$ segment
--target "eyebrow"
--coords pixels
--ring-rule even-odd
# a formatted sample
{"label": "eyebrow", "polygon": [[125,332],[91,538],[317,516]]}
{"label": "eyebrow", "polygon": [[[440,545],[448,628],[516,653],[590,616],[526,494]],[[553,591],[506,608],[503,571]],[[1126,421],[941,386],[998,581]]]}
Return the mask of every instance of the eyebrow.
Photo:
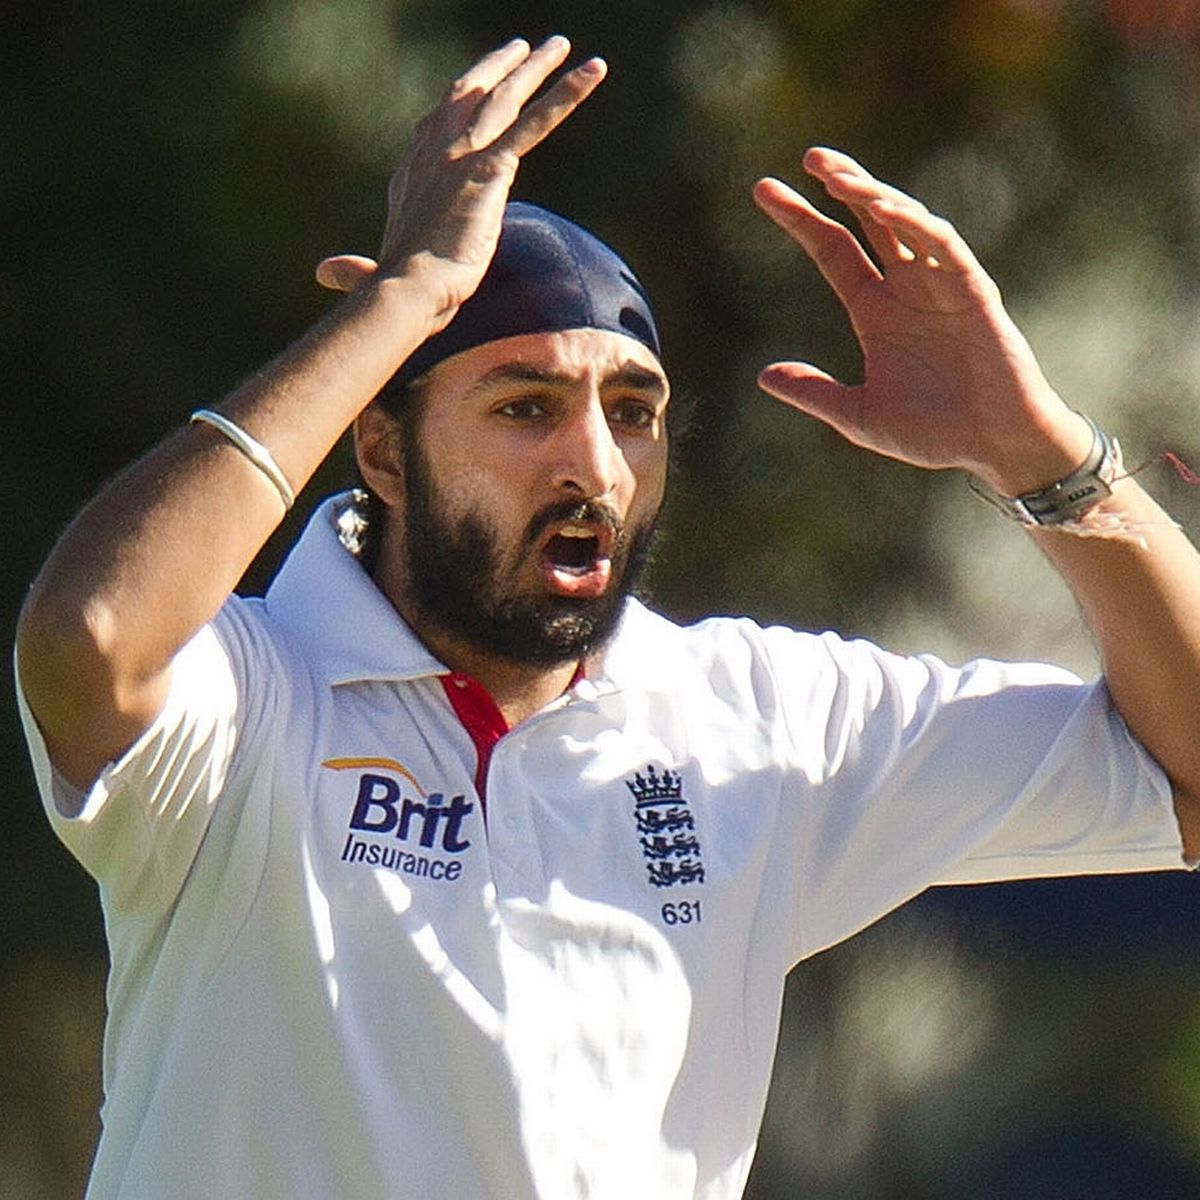
{"label": "eyebrow", "polygon": [[[469,388],[472,393],[512,383],[527,383],[548,386],[564,386],[575,382],[577,378],[567,373],[549,370],[525,363],[507,363],[497,366],[485,374]],[[651,393],[663,399],[667,397],[669,390],[666,380],[661,374],[633,363],[628,363],[600,379],[601,390],[616,387]]]}

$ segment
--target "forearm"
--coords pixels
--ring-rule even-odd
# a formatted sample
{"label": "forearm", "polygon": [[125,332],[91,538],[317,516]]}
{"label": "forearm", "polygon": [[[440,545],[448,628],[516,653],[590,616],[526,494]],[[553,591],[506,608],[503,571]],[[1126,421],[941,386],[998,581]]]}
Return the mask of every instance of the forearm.
{"label": "forearm", "polygon": [[[842,384],[810,363],[773,363],[760,373],[760,386],[784,401],[823,420],[857,444],[919,466],[965,469],[1001,496],[1019,497],[1069,477],[1091,459],[1094,432],[1052,391],[1026,341],[1003,308],[999,291],[951,224],[837,151],[815,147],[804,156],[805,169],[854,212],[873,254],[848,230],[778,180],[761,180],[754,191],[759,205],[805,249],[848,310],[863,352],[866,382],[855,387]],[[1126,478],[1097,506],[1084,514],[1083,531],[1106,536],[1080,536],[1066,528],[1033,530],[1038,542],[1072,587],[1098,642],[1110,691],[1128,725],[1170,776],[1188,857],[1200,858],[1200,725],[1195,698],[1200,690],[1200,554],[1135,482]],[[1118,528],[1098,527],[1106,515]]]}
{"label": "forearm", "polygon": [[[18,625],[17,653],[25,693],[61,768],[77,782],[86,782],[153,719],[165,695],[168,667],[177,650],[215,613],[285,513],[279,493],[262,472],[226,438],[209,426],[192,425],[175,433],[107,485],[66,530],[31,588]],[[294,490],[299,491],[347,427],[411,350],[430,332],[437,317],[429,290],[406,276],[368,285],[341,303],[307,335],[226,398],[219,409],[270,450]]]}
{"label": "forearm", "polygon": [[[1074,592],[1100,652],[1107,686],[1126,723],[1168,774],[1189,857],[1200,855],[1200,722],[1189,699],[1200,693],[1200,554],[1169,516],[1133,479],[1118,478],[1110,494],[1076,520],[1059,527],[1030,526],[1031,534]],[[995,455],[983,475],[995,490],[1010,497],[1044,487],[1048,479],[1067,477],[1085,460],[1092,433],[1048,388],[1038,387],[1033,411],[1043,414],[1036,437],[1014,438],[1016,450],[1004,465]]]}
{"label": "forearm", "polygon": [[1117,482],[1111,495],[1087,516],[1093,525],[1102,514],[1118,520],[1123,530],[1112,535],[1083,537],[1055,530],[1035,530],[1032,535],[1074,591],[1097,642],[1107,685],[1127,724],[1171,778],[1188,856],[1200,856],[1200,723],[1196,701],[1200,691],[1200,555],[1166,513],[1131,478]]}
{"label": "forearm", "polygon": [[[88,506],[59,542],[31,591],[18,628],[18,661],[25,692],[58,768],[77,784],[88,783],[151,722],[165,700],[170,662],[182,645],[216,611],[283,514],[282,493],[252,461],[218,431],[203,424],[182,430],[121,475]],[[309,334],[225,400],[222,413],[268,450],[293,492],[303,486],[337,439],[417,345],[450,320],[488,268],[499,235],[504,208],[520,158],[563,122],[604,78],[604,63],[593,58],[541,89],[571,49],[565,39],[553,36],[535,50],[518,38],[486,55],[455,81],[420,125],[389,182],[388,214],[378,264],[359,259],[346,285],[352,294]],[[339,279],[351,260],[338,258],[322,265]]]}

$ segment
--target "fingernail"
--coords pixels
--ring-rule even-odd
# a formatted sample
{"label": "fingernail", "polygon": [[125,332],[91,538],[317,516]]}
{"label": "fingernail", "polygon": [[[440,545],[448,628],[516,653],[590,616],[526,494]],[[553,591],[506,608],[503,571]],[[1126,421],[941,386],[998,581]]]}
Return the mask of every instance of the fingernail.
{"label": "fingernail", "polygon": [[597,57],[593,57],[578,68],[581,73],[589,75],[603,75],[607,69],[607,65],[604,59]]}

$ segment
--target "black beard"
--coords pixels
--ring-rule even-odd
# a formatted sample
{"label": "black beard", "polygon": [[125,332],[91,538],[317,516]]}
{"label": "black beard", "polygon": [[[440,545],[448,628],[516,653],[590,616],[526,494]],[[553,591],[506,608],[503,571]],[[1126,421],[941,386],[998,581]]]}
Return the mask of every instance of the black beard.
{"label": "black beard", "polygon": [[[410,599],[422,620],[479,650],[523,665],[551,667],[578,660],[610,638],[619,621],[627,598],[646,564],[654,534],[654,519],[619,533],[612,554],[612,573],[607,587],[600,596],[585,598],[537,594],[505,593],[496,530],[478,509],[454,520],[448,519],[417,438],[407,437],[403,442],[406,497],[405,528],[406,575]],[[531,520],[521,547],[527,550],[535,544],[538,534],[554,521],[597,520],[613,525],[614,519],[609,509],[591,502],[567,501],[548,507]]]}

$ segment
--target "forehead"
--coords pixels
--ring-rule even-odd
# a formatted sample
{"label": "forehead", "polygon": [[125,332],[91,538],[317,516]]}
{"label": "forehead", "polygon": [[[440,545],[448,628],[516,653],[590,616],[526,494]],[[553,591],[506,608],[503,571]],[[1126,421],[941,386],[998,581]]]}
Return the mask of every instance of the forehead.
{"label": "forehead", "polygon": [[523,371],[568,383],[578,381],[603,385],[606,379],[620,375],[624,381],[649,374],[658,382],[645,381],[666,394],[666,376],[656,355],[642,343],[623,334],[598,329],[579,329],[549,333],[527,334],[501,339],[474,347],[444,360],[429,371],[426,377],[426,395],[453,393],[459,395],[476,387],[485,386],[490,379],[520,378]]}

